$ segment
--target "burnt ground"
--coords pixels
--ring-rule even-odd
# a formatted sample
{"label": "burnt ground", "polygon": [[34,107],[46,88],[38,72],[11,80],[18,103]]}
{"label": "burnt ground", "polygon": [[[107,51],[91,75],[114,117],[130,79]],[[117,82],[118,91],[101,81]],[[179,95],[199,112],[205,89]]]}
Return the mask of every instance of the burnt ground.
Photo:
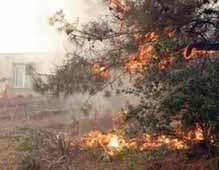
{"label": "burnt ground", "polygon": [[49,128],[54,128],[54,130],[58,130],[55,126],[59,127],[59,126],[63,125],[66,120],[62,115],[58,115],[60,116],[46,117],[45,117],[41,119],[32,119],[27,121],[19,120],[0,120],[0,170],[18,170],[20,161],[23,156],[22,153],[17,151],[17,148],[16,143],[13,142],[11,137],[13,137],[10,133],[16,129],[23,128],[23,127],[36,128],[42,127]]}
{"label": "burnt ground", "polygon": [[[126,151],[112,158],[107,157],[100,149],[81,150],[75,149],[72,153],[68,153],[66,159],[63,159],[54,148],[57,149],[53,142],[39,146],[46,148],[42,148],[42,153],[38,165],[26,166],[26,163],[22,160],[27,160],[29,152],[18,149],[21,148],[28,148],[29,146],[23,142],[21,147],[20,141],[14,142],[17,135],[21,135],[25,139],[25,133],[32,129],[43,129],[50,132],[55,135],[60,132],[68,132],[71,128],[71,124],[67,123],[68,121],[64,115],[58,115],[54,116],[48,116],[41,119],[32,119],[27,121],[19,120],[0,120],[0,170],[218,170],[219,164],[219,158],[216,157],[212,158],[208,158],[203,155],[199,158],[189,158],[184,151],[169,152],[164,148],[142,152],[128,152]],[[33,156],[33,158],[38,158],[37,156]]]}
{"label": "burnt ground", "polygon": [[[92,129],[98,126],[91,120],[86,118],[80,121],[79,132],[77,129],[75,132],[75,121],[72,117],[72,112],[67,109],[65,105],[60,101],[55,99],[41,98],[32,98],[34,97],[26,98],[21,97],[13,99],[0,99],[0,170],[30,170],[33,168],[21,168],[22,160],[27,156],[27,152],[20,151],[19,146],[22,141],[20,141],[20,135],[23,140],[28,137],[25,133],[31,130],[38,130],[47,132],[52,135],[52,139],[57,135],[55,134],[66,133],[69,135],[73,135],[78,132],[85,133],[89,132]],[[103,123],[108,126],[111,127],[111,123]],[[28,144],[26,145],[23,147],[29,147]]]}
{"label": "burnt ground", "polygon": [[[18,104],[10,104],[8,107],[0,101],[0,105],[5,109],[0,110],[0,170],[219,170],[219,158],[215,156],[210,158],[205,155],[205,153],[201,154],[196,157],[189,157],[185,151],[170,152],[164,148],[160,148],[156,150],[150,150],[142,152],[133,152],[125,151],[111,158],[106,155],[99,149],[83,150],[77,148],[71,153],[64,153],[65,157],[62,157],[59,152],[55,142],[54,141],[56,134],[65,133],[72,135],[74,132],[74,127],[70,118],[69,120],[69,113],[57,108],[57,104],[53,108],[54,102],[50,105],[44,101],[41,104],[39,100],[33,104],[24,105],[24,101],[20,100],[22,104],[18,108]],[[86,120],[80,121],[80,127],[85,133],[95,127],[94,121]],[[42,141],[46,141],[46,144],[41,143],[41,139],[35,138],[41,135],[41,131],[49,132],[46,134],[42,133]],[[30,146],[29,136],[33,136],[32,141]],[[37,141],[40,147],[38,148],[34,148]],[[46,108],[42,106],[46,104]],[[22,112],[25,108],[26,112]],[[36,135],[34,137],[34,134],[36,130]],[[108,125],[109,128],[112,125]],[[40,128],[40,134],[38,131]]]}

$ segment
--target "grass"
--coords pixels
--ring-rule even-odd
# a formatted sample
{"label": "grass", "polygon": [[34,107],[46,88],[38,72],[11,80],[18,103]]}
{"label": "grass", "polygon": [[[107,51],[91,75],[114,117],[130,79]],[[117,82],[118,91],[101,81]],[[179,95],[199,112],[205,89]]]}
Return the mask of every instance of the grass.
{"label": "grass", "polygon": [[147,170],[171,170],[175,169],[192,170],[219,170],[219,159],[214,158],[214,160],[206,160],[202,159],[190,161],[187,157],[187,150],[175,151],[171,151],[165,146],[155,149],[150,149],[139,151],[130,150],[126,149],[112,157],[107,154],[100,148],[82,149],[77,145],[75,146],[73,151],[69,152],[66,150],[60,154],[56,136],[57,133],[70,132],[72,128],[71,124],[69,122],[59,121],[56,122],[47,120],[43,123],[39,122],[35,124],[19,125],[20,126],[10,127],[10,131],[1,136],[0,137],[0,169],[2,162],[11,169],[18,170],[51,170],[73,169],[73,166],[77,170]]}
{"label": "grass", "polygon": [[[69,130],[70,131],[72,127],[71,123],[66,115],[55,115],[57,116],[48,117],[41,119],[32,119],[28,121],[18,120],[10,121],[0,120],[0,170],[3,167],[7,167],[8,169],[19,170],[33,169],[38,164],[42,164],[40,160],[51,159],[47,161],[53,161],[53,159],[58,159],[57,153],[57,144],[55,143],[56,139],[56,134],[59,133],[65,132]],[[47,170],[44,167],[43,170]]]}

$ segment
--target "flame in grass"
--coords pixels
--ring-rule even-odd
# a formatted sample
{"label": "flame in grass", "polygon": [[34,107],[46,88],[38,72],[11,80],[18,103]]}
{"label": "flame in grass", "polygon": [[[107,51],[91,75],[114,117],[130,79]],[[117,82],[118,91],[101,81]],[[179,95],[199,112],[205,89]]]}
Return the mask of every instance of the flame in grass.
{"label": "flame in grass", "polygon": [[164,135],[156,136],[158,135],[154,136],[148,134],[144,134],[143,137],[144,141],[142,145],[141,147],[140,145],[140,150],[143,150],[149,148],[157,148],[163,146],[161,145],[165,145],[170,149],[174,149],[172,150],[179,149],[183,149],[187,148],[186,142],[182,140],[180,140],[177,138]]}
{"label": "flame in grass", "polygon": [[197,122],[195,125],[195,129],[193,130],[191,130],[188,132],[187,133],[185,136],[187,140],[191,140],[194,139],[198,141],[200,141],[204,139],[203,134],[203,133],[202,129],[201,129],[199,124]]}
{"label": "flame in grass", "polygon": [[146,134],[133,138],[129,139],[122,135],[121,131],[110,132],[108,133],[103,133],[99,131],[92,131],[83,137],[82,137],[81,141],[82,147],[87,148],[96,148],[101,147],[104,151],[105,152],[112,156],[119,152],[120,152],[126,148],[129,149],[134,150],[138,150],[142,151],[146,149],[158,148],[164,145],[168,147],[171,150],[184,149],[188,148],[187,142],[190,141],[199,141],[203,140],[203,135],[202,130],[198,128],[187,133],[184,137],[179,139],[179,138],[171,136],[164,135]]}
{"label": "flame in grass", "polygon": [[104,151],[105,152],[109,154],[109,155],[113,155],[117,152],[119,152],[123,150],[127,143],[123,136],[118,132],[104,133],[103,133],[99,131],[91,131],[91,132],[86,135],[87,136],[82,137],[81,141],[82,147],[87,148],[96,148],[101,147]]}
{"label": "flame in grass", "polygon": [[114,135],[110,140],[110,141],[108,146],[114,148],[118,148],[119,146],[119,140],[118,136]]}

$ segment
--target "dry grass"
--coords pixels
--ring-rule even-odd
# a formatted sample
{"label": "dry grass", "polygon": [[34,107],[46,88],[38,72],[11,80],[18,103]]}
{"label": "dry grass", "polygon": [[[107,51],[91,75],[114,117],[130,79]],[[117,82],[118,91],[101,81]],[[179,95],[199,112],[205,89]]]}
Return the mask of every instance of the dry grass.
{"label": "dry grass", "polygon": [[[110,157],[99,148],[89,149],[83,150],[76,144],[73,150],[70,153],[65,147],[61,145],[61,153],[60,150],[60,146],[57,141],[56,134],[63,133],[63,134],[72,135],[72,126],[71,122],[66,115],[55,115],[53,116],[48,116],[41,119],[36,119],[24,120],[20,119],[11,121],[12,120],[0,120],[0,170],[219,170],[211,168],[218,165],[212,165],[212,160],[217,163],[217,158],[207,160],[202,158],[194,160],[190,160],[186,155],[185,152],[170,152],[165,148],[160,148],[156,150],[148,150],[141,152],[126,150],[112,157]],[[91,129],[96,128],[93,121],[84,119],[79,126],[85,133]],[[71,138],[73,140],[80,138],[76,136]]]}
{"label": "dry grass", "polygon": [[57,131],[57,132],[62,130],[69,125],[65,115],[54,115],[56,116],[52,116],[46,117],[42,119],[36,119],[24,120],[20,119],[14,120],[0,120],[0,170],[20,170],[19,168],[21,160],[27,155],[23,152],[19,152],[17,149],[17,144],[13,141],[13,137],[17,135],[12,132],[23,127],[24,127],[32,129],[38,129],[40,128],[45,129],[49,129],[52,131]]}

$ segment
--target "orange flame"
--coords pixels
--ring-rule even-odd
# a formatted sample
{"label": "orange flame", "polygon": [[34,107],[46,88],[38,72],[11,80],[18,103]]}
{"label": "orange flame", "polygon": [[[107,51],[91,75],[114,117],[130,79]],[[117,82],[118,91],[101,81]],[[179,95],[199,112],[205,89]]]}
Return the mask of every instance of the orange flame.
{"label": "orange flame", "polygon": [[130,71],[134,70],[138,70],[142,71],[145,67],[149,61],[151,59],[149,58],[153,56],[151,54],[153,47],[150,45],[146,44],[139,46],[138,52],[133,54],[129,55],[127,64],[125,66],[125,70],[130,72]]}
{"label": "orange flame", "polygon": [[111,0],[109,1],[110,3],[110,8],[114,9],[119,12],[126,13],[129,9],[129,7],[123,3],[122,2],[121,0]]}
{"label": "orange flame", "polygon": [[104,80],[108,79],[109,75],[109,69],[106,69],[106,67],[100,65],[100,64],[97,63],[93,65],[92,68],[92,72],[97,75],[100,75]]}
{"label": "orange flame", "polygon": [[170,26],[168,26],[164,28],[164,34],[168,36],[169,38],[173,38],[174,37],[176,33],[172,27]]}
{"label": "orange flame", "polygon": [[201,50],[194,48],[192,49],[191,54],[187,55],[187,53],[188,47],[186,47],[183,51],[183,57],[187,60],[193,59],[199,57],[203,55],[208,55],[219,54],[219,51],[217,50]]}
{"label": "orange flame", "polygon": [[81,139],[83,147],[93,148],[94,147],[102,147],[107,154],[113,155],[117,152],[119,152],[123,149],[126,144],[126,142],[124,138],[119,132],[109,133],[105,134],[98,131],[92,131]]}
{"label": "orange flame", "polygon": [[145,34],[145,40],[153,42],[154,41],[157,39],[157,36],[155,32],[147,32],[149,33]]}
{"label": "orange flame", "polygon": [[194,130],[190,130],[186,135],[187,136],[185,136],[187,140],[191,140],[194,139],[198,141],[200,141],[204,139],[203,132],[199,125],[200,124],[196,124],[196,126]]}
{"label": "orange flame", "polygon": [[102,147],[107,154],[112,155],[122,151],[125,147],[126,148],[134,150],[139,150],[141,151],[147,149],[160,147],[164,145],[168,147],[168,148],[172,150],[179,149],[184,149],[188,148],[187,141],[199,141],[203,140],[203,134],[200,128],[198,128],[192,131],[191,131],[186,134],[185,135],[184,139],[180,139],[176,137],[164,135],[144,134],[138,137],[133,138],[129,139],[122,135],[121,131],[117,131],[108,133],[104,133],[97,131],[92,131],[82,138],[82,143],[83,147],[93,148],[98,147]]}

